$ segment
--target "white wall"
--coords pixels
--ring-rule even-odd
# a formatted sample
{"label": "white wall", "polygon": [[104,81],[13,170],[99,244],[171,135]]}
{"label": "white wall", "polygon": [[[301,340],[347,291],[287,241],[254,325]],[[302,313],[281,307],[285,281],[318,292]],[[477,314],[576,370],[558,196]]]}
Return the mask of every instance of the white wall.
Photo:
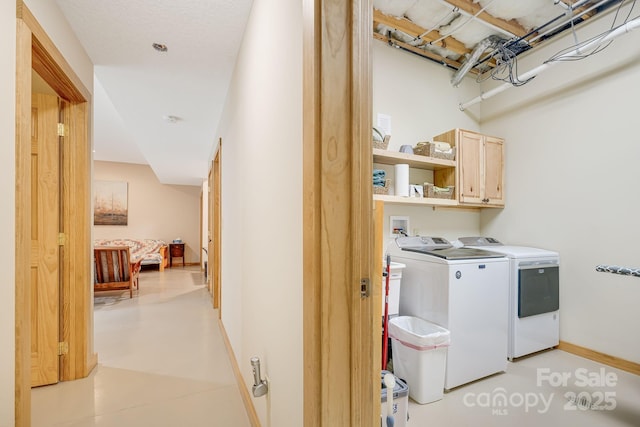
{"label": "white wall", "polygon": [[[640,30],[617,39],[609,48],[593,57],[577,62],[567,62],[556,65],[522,88],[512,88],[482,104],[482,131],[506,137],[506,208],[502,211],[485,211],[482,215],[482,233],[502,238],[509,243],[541,247],[559,251],[561,256],[561,340],[640,363],[640,342],[629,327],[640,324],[640,282],[635,278],[595,272],[597,263],[640,267],[638,244],[640,239],[638,186],[640,182],[638,127],[638,82],[640,78]],[[538,65],[557,51],[572,44],[573,38],[569,35],[519,62],[519,69],[524,72]],[[610,14],[577,35],[583,40],[610,27],[612,18]]]}
{"label": "white wall", "polygon": [[[185,263],[199,263],[202,252],[200,246],[200,198],[201,186],[169,185],[160,183],[151,168],[147,165],[114,162],[94,161],[94,180],[123,181],[128,183],[128,225],[124,226],[99,225],[93,227],[94,239],[117,239],[121,238],[144,239],[159,239],[169,243],[174,239],[180,237],[185,244]],[[175,261],[181,266],[182,258]]]}
{"label": "white wall", "polygon": [[303,426],[302,246],[302,2],[295,0],[254,0],[219,130],[222,141],[221,159],[222,163],[222,319],[249,390],[253,382],[249,361],[252,356],[260,356],[264,375],[271,380],[269,395],[253,400],[263,426]]}
{"label": "white wall", "polygon": [[[0,191],[3,201],[0,205],[0,239],[7,248],[15,248],[15,126],[16,20],[16,2],[12,0],[1,0],[0,8],[0,91],[3,95],[0,99],[0,129],[0,176]],[[15,366],[15,252],[8,249],[0,259],[0,271],[2,271],[3,284],[0,288],[0,427],[9,427],[14,424]]]}
{"label": "white wall", "polygon": [[[457,104],[464,99],[475,96],[477,90],[475,83],[465,80],[457,90],[448,83],[453,72],[437,64],[409,53],[391,47],[378,41],[373,41],[373,122],[375,127],[378,113],[391,115],[392,129],[389,150],[396,151],[405,143],[414,146],[418,141],[431,141],[434,136],[455,128],[462,128],[470,130],[479,130],[479,126],[474,117],[460,112]],[[389,234],[389,216],[410,216],[409,234],[438,236],[453,240],[465,235],[478,235],[480,231],[479,211],[396,205],[386,204],[384,215],[384,251],[392,238]],[[393,179],[393,167],[375,166],[386,170],[389,178]],[[417,172],[414,180],[412,169],[412,183],[421,184]]]}
{"label": "white wall", "polygon": [[459,102],[477,95],[477,86],[469,79],[465,79],[457,89],[452,87],[449,82],[453,71],[431,61],[387,45],[379,41],[373,40],[373,124],[376,126],[378,112],[391,116],[392,128],[389,150],[396,151],[404,144],[414,145],[421,141],[431,140],[435,136],[454,128],[461,128],[469,130],[479,130],[477,118],[470,114],[464,114],[457,109]]}

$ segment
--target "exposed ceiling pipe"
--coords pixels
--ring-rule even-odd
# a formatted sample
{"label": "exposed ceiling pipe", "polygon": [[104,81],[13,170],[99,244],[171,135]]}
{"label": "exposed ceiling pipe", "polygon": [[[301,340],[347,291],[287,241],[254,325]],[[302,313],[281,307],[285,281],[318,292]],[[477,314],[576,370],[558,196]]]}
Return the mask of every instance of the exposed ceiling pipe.
{"label": "exposed ceiling pipe", "polygon": [[581,6],[585,3],[589,2],[591,0],[581,0],[571,5],[571,8],[574,9],[575,9]]}
{"label": "exposed ceiling pipe", "polygon": [[468,58],[464,62],[458,71],[452,76],[451,83],[454,87],[458,87],[463,78],[476,63],[484,51],[488,49],[497,47],[501,43],[505,42],[506,40],[497,35],[490,35],[478,43]]}
{"label": "exposed ceiling pipe", "polygon": [[[640,26],[640,18],[636,18],[611,31],[604,37],[593,41],[560,56],[554,61],[545,63],[517,77],[519,81],[525,81],[536,76],[560,61],[567,58],[572,55],[581,53],[599,45],[606,43],[632,31]],[[495,88],[478,96],[464,103],[459,104],[460,111],[463,111],[469,107],[484,100],[488,99],[512,87],[511,83],[503,83]]]}
{"label": "exposed ceiling pipe", "polygon": [[[522,42],[526,43],[530,46],[533,42],[570,23],[577,19],[582,15],[613,1],[626,1],[624,0],[603,0],[585,10],[576,12],[576,8],[592,0],[581,0],[581,1],[572,5],[571,16],[568,16],[568,11],[533,29],[523,36],[514,39],[504,46],[509,49],[517,45]],[[482,64],[489,60],[493,57],[493,54],[489,54],[480,60],[477,65]],[[541,30],[553,24],[553,22],[557,24],[553,27],[542,32],[540,32]],[[530,39],[527,38],[535,34],[537,35]],[[559,20],[560,22],[556,23]]]}
{"label": "exposed ceiling pipe", "polygon": [[608,3],[624,1],[626,0],[602,0],[599,2],[591,6],[587,9],[583,11],[576,11],[576,9],[572,7],[572,14],[568,16],[562,15],[555,19],[565,16],[565,19],[561,21],[554,26],[545,30],[545,31],[538,34],[534,37],[526,41],[530,44],[560,28],[569,23],[575,20],[581,16],[603,6]]}

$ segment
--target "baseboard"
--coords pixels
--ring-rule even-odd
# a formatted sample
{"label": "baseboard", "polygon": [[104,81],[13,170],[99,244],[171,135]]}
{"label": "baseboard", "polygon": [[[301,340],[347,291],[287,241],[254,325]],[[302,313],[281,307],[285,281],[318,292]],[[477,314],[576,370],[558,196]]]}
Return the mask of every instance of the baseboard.
{"label": "baseboard", "polygon": [[[185,261],[184,266],[197,266],[201,265],[200,262],[186,262]],[[182,262],[177,262],[176,265],[176,267],[172,267],[168,266],[165,268],[174,268],[183,267]],[[204,271],[203,268],[202,271]]]}
{"label": "baseboard", "polygon": [[98,361],[98,353],[92,353],[88,358],[87,371],[85,376],[88,376],[93,370],[97,365]]}
{"label": "baseboard", "polygon": [[594,361],[616,368],[629,372],[633,374],[640,375],[640,364],[613,356],[563,341],[560,341],[557,349]]}
{"label": "baseboard", "polygon": [[261,425],[250,394],[242,376],[240,369],[229,339],[221,319],[218,319],[219,326],[230,360],[232,367],[244,405],[250,422],[253,427],[261,427]]}

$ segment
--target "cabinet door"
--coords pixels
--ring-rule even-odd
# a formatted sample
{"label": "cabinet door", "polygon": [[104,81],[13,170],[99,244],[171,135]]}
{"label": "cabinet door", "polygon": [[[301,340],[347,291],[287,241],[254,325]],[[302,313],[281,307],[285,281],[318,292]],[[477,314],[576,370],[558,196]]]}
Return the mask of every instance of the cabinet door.
{"label": "cabinet door", "polygon": [[494,205],[504,205],[503,184],[503,172],[504,168],[503,161],[503,140],[493,137],[485,136],[484,151],[484,199],[487,204]]}
{"label": "cabinet door", "polygon": [[459,157],[459,170],[460,202],[473,203],[482,203],[482,166],[483,160],[482,139],[482,135],[465,131],[460,131],[458,143]]}

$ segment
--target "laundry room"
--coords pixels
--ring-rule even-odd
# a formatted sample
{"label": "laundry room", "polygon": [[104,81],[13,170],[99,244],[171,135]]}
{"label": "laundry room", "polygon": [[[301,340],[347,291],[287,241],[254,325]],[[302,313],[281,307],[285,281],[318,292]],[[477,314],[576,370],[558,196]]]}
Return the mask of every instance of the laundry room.
{"label": "laundry room", "polygon": [[[632,194],[639,177],[636,159],[640,157],[640,146],[635,139],[635,96],[630,93],[640,75],[639,32],[631,32],[579,60],[561,61],[523,85],[514,85],[485,99],[476,99],[479,93],[488,93],[503,82],[477,80],[475,75],[464,76],[455,88],[450,82],[456,71],[442,63],[416,55],[402,38],[381,30],[373,47],[374,201],[383,211],[375,227],[382,251],[376,254],[384,271],[387,258],[403,265],[398,309],[381,329],[393,335],[392,317],[426,317],[431,323],[445,327],[438,303],[453,311],[454,295],[414,277],[445,277],[422,265],[426,252],[418,246],[431,243],[406,240],[409,249],[399,247],[397,240],[417,237],[441,238],[458,251],[465,246],[502,254],[504,293],[516,293],[499,303],[484,299],[487,292],[459,297],[478,303],[465,306],[466,313],[476,312],[483,303],[491,308],[484,313],[478,311],[478,322],[499,305],[505,316],[505,334],[521,336],[514,348],[505,345],[504,369],[443,387],[442,398],[419,404],[411,394],[411,381],[419,389],[414,371],[397,383],[407,386],[409,425],[424,425],[435,420],[448,425],[509,425],[524,418],[532,425],[563,423],[567,425],[623,426],[640,425],[640,411],[633,402],[640,400],[640,343],[620,325],[640,324],[640,281],[633,275],[640,263],[635,245],[640,236],[636,218],[640,203]],[[489,194],[464,202],[468,179],[461,182],[460,173],[468,164],[454,160],[414,161],[422,143],[457,152],[467,149],[464,132],[471,136],[501,142],[500,170],[492,183],[499,182],[499,201]],[[639,14],[634,2],[617,2],[589,24],[559,35],[517,59],[518,75],[534,70],[567,48],[598,35]],[[542,280],[549,294],[518,301],[518,282],[524,294]],[[374,1],[374,13],[404,14],[385,1]],[[555,331],[538,346],[525,343],[539,330]],[[476,361],[483,344],[454,362],[460,366]],[[395,368],[393,338],[385,341],[389,372]],[[494,238],[480,245],[460,242],[462,237]],[[450,330],[449,355],[456,345],[456,338],[466,331]],[[489,271],[493,264],[475,260],[475,270]],[[427,298],[428,308],[417,307],[419,298]],[[381,290],[384,316],[385,279]],[[431,370],[429,355],[421,361]],[[407,163],[407,174],[396,166]],[[479,175],[496,173],[480,168]],[[445,368],[445,378],[456,375]],[[456,259],[442,264],[456,265]]]}

